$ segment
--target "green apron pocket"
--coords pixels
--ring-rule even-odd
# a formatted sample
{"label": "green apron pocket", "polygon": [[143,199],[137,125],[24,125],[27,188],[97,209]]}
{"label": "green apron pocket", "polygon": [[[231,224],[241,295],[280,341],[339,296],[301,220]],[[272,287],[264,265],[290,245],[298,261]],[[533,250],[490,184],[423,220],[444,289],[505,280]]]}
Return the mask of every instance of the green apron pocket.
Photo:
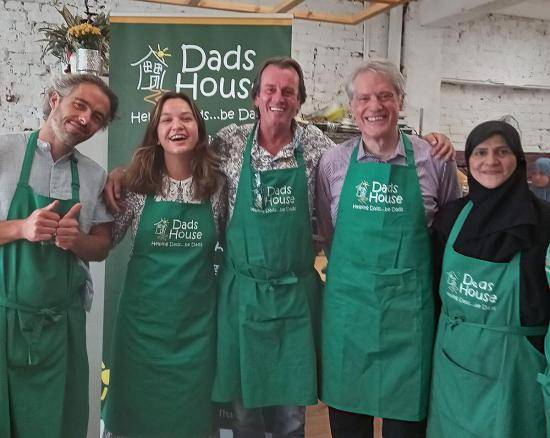
{"label": "green apron pocket", "polygon": [[[417,292],[416,271],[411,268],[377,271],[359,271],[360,279],[347,284],[342,278],[333,290],[341,301],[344,330],[342,342],[342,377],[346,384],[362,388],[349,395],[349,401],[352,405],[358,403],[365,398],[364,391],[382,394],[390,394],[394,405],[399,405],[399,400],[407,400],[407,394],[415,394],[418,399],[421,388],[418,383],[422,371],[421,338],[419,330],[421,295]],[[404,412],[408,412],[412,407],[404,407]],[[385,404],[385,400],[379,399],[380,403]]]}
{"label": "green apron pocket", "polygon": [[33,314],[12,309],[8,309],[7,327],[8,333],[8,348],[7,357],[9,365],[18,367],[23,366],[28,366],[43,365],[56,360],[56,352],[63,352],[66,339],[66,317],[52,319]]}
{"label": "green apron pocket", "polygon": [[[420,409],[417,404],[422,404],[422,394],[429,392],[428,382],[430,371],[426,362],[431,361],[431,351],[427,354],[423,354],[423,343],[431,343],[433,327],[425,329],[425,312],[422,308],[423,285],[418,281],[420,277],[415,269],[405,268],[403,269],[391,269],[373,273],[373,289],[378,299],[380,315],[378,334],[380,341],[379,357],[381,366],[380,385],[381,390],[380,401],[382,412],[393,412],[415,417]],[[433,319],[433,310],[429,310],[429,317]],[[429,333],[429,340],[425,339]]]}
{"label": "green apron pocket", "polygon": [[251,295],[245,299],[241,298],[241,306],[244,302],[244,317],[247,321],[254,322],[267,323],[280,320],[309,318],[309,312],[308,297],[299,283],[289,284],[281,284],[259,283],[250,282],[250,285],[244,289],[245,293]]}
{"label": "green apron pocket", "polygon": [[[263,357],[258,357],[259,362],[267,362],[265,355],[273,355],[274,363],[278,363],[277,356],[281,354],[287,354],[293,350],[298,358],[305,345],[309,345],[313,348],[313,329],[307,295],[305,289],[302,277],[289,284],[282,284],[241,280],[240,294],[247,293],[246,298],[241,296],[240,300],[242,324],[242,337],[245,345],[258,345]],[[299,345],[292,345],[297,339],[301,340]]]}
{"label": "green apron pocket", "polygon": [[[314,334],[306,290],[308,283],[304,285],[301,280],[293,284],[281,284],[257,283],[242,281],[239,294],[247,293],[246,301],[241,295],[240,303],[241,323],[239,332],[241,376],[243,384],[243,398],[253,407],[269,404],[314,404],[317,400],[317,389],[316,362]],[[288,386],[288,375],[297,379],[295,384]]]}
{"label": "green apron pocket", "polygon": [[418,313],[420,309],[421,299],[421,295],[418,290],[421,285],[417,284],[417,272],[413,269],[405,268],[403,269],[390,269],[382,271],[370,273],[372,277],[372,287],[378,299],[378,304],[381,315],[381,326],[394,332],[390,335],[387,330],[381,333],[385,342],[392,344],[396,343],[400,345],[388,345],[388,350],[392,350],[393,348],[400,347],[401,341],[397,337],[404,336],[409,340],[412,332],[418,332],[419,328]]}
{"label": "green apron pocket", "polygon": [[437,385],[436,392],[438,399],[435,403],[441,408],[445,406],[453,406],[461,411],[456,415],[452,412],[445,412],[442,408],[442,413],[447,417],[447,421],[455,421],[461,429],[468,430],[473,436],[488,437],[493,435],[498,406],[495,402],[498,398],[499,387],[496,379],[469,371],[451,358],[445,350],[441,348],[440,357],[440,373],[441,379],[433,383]]}

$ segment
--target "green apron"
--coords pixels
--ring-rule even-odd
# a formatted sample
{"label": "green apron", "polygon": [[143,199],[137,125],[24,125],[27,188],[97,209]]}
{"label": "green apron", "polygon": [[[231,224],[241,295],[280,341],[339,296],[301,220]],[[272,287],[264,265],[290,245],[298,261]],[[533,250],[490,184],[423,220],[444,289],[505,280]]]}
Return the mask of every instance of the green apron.
{"label": "green apron", "polygon": [[213,266],[213,256],[217,238],[210,201],[200,204],[169,202],[155,202],[153,196],[149,195],[144,206],[118,307],[114,333],[109,389],[102,415],[108,430],[116,434],[130,437],[169,438],[199,438],[207,436],[212,430],[212,405],[210,400],[215,360],[215,305],[216,283]]}
{"label": "green apron", "polygon": [[[537,379],[541,386],[544,401],[546,422],[546,437],[550,438],[550,330],[546,333],[545,342],[545,351],[547,362],[545,373],[538,373]],[[547,279],[550,287],[550,245],[547,251],[545,267]]]}
{"label": "green apron", "polygon": [[428,428],[428,436],[434,438],[540,438],[545,436],[545,425],[543,399],[537,383],[537,373],[544,369],[545,358],[525,337],[545,334],[547,327],[522,327],[520,319],[520,252],[508,263],[497,263],[479,260],[459,254],[452,247],[472,207],[471,201],[464,208],[454,224],[445,249],[439,293],[442,301],[442,308],[434,353],[434,369]]}
{"label": "green apron", "polygon": [[[22,438],[77,438],[86,436],[88,419],[88,365],[85,334],[85,314],[79,294],[85,280],[85,273],[76,256],[49,243],[18,240],[0,246],[0,343],[3,347],[0,354],[0,436]],[[28,182],[37,145],[38,132],[33,132],[28,141],[19,181],[8,212],[8,220],[25,219],[35,210],[49,205],[55,199],[34,193]],[[79,181],[76,161],[73,157],[71,161],[72,185],[72,200],[61,200],[57,211],[63,216],[79,199]]]}
{"label": "green apron", "polygon": [[224,260],[221,272],[218,306],[218,339],[217,368],[212,399],[222,402],[241,400],[246,408],[279,405],[308,405],[317,403],[317,389],[315,331],[317,309],[320,297],[320,281],[314,266],[315,255],[309,218],[307,181],[301,145],[296,148],[297,168],[263,171],[254,171],[251,166],[251,153],[254,128],[247,141],[238,188],[235,209],[227,230]]}
{"label": "green apron", "polygon": [[406,166],[370,162],[362,163],[356,159],[361,139],[353,151],[340,197],[334,237],[329,261],[322,316],[322,358],[321,399],[329,406],[346,411],[386,418],[413,421],[422,420],[426,415],[434,331],[432,252],[411,141],[406,135],[401,134],[406,154]]}

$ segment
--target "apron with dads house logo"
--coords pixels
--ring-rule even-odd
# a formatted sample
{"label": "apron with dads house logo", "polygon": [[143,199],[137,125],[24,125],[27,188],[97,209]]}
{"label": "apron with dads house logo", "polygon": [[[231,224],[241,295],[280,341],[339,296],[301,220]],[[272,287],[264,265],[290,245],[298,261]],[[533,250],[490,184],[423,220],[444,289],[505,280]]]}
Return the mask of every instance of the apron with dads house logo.
{"label": "apron with dads house logo", "polygon": [[212,406],[210,401],[215,357],[215,304],[216,284],[213,267],[217,237],[210,201],[199,204],[155,201],[150,194],[146,200],[119,304],[114,333],[110,386],[103,414],[107,429],[117,435],[167,438],[194,437],[206,437],[212,429]]}
{"label": "apron with dads house logo", "polygon": [[[59,438],[82,438],[86,436],[88,420],[88,363],[86,351],[86,319],[80,293],[85,283],[86,274],[76,255],[56,246],[53,241],[30,242],[23,238],[0,246],[0,383],[0,437],[34,438],[38,437]],[[57,198],[37,194],[28,183],[36,151],[39,132],[35,131],[29,136],[17,187],[10,204],[7,220],[24,220],[35,211],[45,207]],[[60,200],[56,210],[62,217],[79,201],[80,183],[77,161],[72,155],[70,159],[71,179],[71,199]]]}
{"label": "apron with dads house logo", "polygon": [[321,399],[329,406],[346,411],[393,419],[416,421],[425,418],[428,398],[434,321],[432,274],[432,255],[425,215],[425,210],[417,174],[412,143],[406,135],[401,134],[406,154],[406,166],[369,162],[360,162],[356,159],[361,140],[354,149],[340,197],[334,239],[329,259],[322,318],[322,378]]}
{"label": "apron with dads house logo", "polygon": [[546,436],[544,407],[541,389],[537,382],[537,374],[544,370],[545,358],[529,341],[526,337],[545,334],[548,326],[522,327],[520,315],[520,255],[519,251],[509,263],[498,263],[480,260],[462,255],[454,251],[453,245],[473,205],[470,201],[463,209],[453,227],[446,246],[439,292],[442,302],[442,308],[434,353],[434,370],[428,429],[428,436],[432,438],[515,438],[519,437],[542,438]]}
{"label": "apron with dads house logo", "polygon": [[241,399],[246,408],[279,405],[305,405],[317,403],[317,390],[315,330],[320,294],[320,281],[314,266],[315,255],[308,206],[308,187],[302,149],[299,144],[294,151],[298,167],[257,172],[251,165],[251,157],[254,129],[248,139],[244,155],[234,212],[228,227],[224,263],[221,270],[218,309],[218,345],[216,378],[213,393],[214,400],[223,402]]}

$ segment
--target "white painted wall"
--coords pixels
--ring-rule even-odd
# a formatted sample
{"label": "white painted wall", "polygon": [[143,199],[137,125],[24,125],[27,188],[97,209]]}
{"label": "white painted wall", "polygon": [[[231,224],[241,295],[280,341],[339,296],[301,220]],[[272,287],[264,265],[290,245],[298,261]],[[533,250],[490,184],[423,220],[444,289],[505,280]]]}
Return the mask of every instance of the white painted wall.
{"label": "white painted wall", "polygon": [[441,84],[441,131],[449,135],[454,144],[462,150],[468,133],[481,121],[499,118],[505,114],[513,114],[518,122],[522,136],[522,143],[525,149],[530,152],[550,152],[550,90],[536,90],[488,86]]}
{"label": "white painted wall", "polygon": [[445,30],[443,35],[444,43],[442,62],[442,76],[449,78],[455,77],[474,80],[489,80],[506,84],[511,86],[538,85],[550,86],[550,21],[498,15],[480,17],[474,21],[461,23]]}
{"label": "white painted wall", "polygon": [[[458,25],[445,31],[443,37],[442,75],[441,96],[441,129],[450,135],[457,145],[462,147],[468,132],[480,121],[499,117],[505,114],[512,114],[519,122],[524,148],[533,152],[550,151],[550,21],[539,20],[499,15],[493,15]],[[473,84],[459,85],[450,84],[456,78]],[[497,83],[501,86],[489,86],[482,83]]]}
{"label": "white painted wall", "polygon": [[466,136],[474,126],[483,121],[500,117],[505,114],[511,114],[519,121],[524,148],[532,152],[550,152],[550,21],[501,15],[485,15],[472,20],[445,27],[421,24],[421,2],[410,5],[406,15],[402,62],[407,80],[406,116],[409,124],[418,128],[420,107],[424,109],[424,132],[438,130],[450,136],[458,150],[463,149]]}

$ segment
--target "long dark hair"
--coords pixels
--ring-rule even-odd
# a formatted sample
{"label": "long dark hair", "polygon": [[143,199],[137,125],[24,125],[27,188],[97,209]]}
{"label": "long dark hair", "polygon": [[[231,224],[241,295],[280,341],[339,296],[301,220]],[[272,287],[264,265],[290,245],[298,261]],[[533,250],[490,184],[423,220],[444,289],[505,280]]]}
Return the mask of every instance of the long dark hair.
{"label": "long dark hair", "polygon": [[218,183],[217,167],[218,163],[217,157],[209,147],[205,123],[196,105],[190,97],[183,93],[169,91],[162,94],[154,108],[141,145],[136,150],[133,156],[132,161],[126,174],[126,184],[129,190],[137,193],[146,194],[162,193],[162,176],[166,169],[163,150],[159,143],[157,132],[161,114],[165,102],[170,99],[182,99],[188,104],[198,125],[198,142],[194,149],[191,161],[193,197],[198,200],[204,200],[208,198],[216,191]]}

